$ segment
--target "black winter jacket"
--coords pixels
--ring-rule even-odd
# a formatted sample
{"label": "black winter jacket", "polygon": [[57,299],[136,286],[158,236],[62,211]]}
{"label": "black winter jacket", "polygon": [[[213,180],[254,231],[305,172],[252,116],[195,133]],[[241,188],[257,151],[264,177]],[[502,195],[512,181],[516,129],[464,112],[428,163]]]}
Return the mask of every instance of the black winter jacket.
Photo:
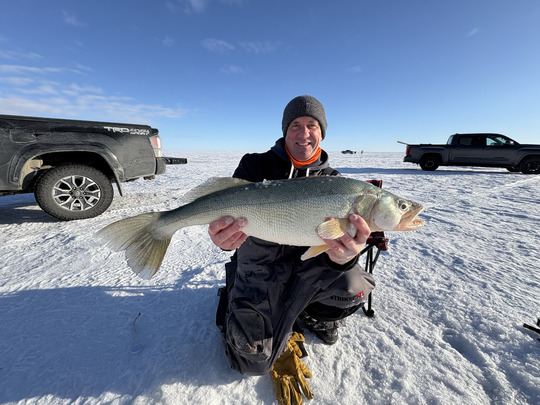
{"label": "black winter jacket", "polygon": [[[341,173],[329,166],[328,157],[327,153],[323,150],[318,160],[309,165],[299,169],[295,168],[285,149],[285,142],[284,138],[280,138],[270,150],[264,153],[254,153],[244,155],[233,175],[233,177],[242,179],[253,182],[261,182],[265,180],[282,180],[291,178],[295,178],[317,176],[341,176]],[[344,265],[339,265],[328,259],[326,255],[321,255],[320,259],[325,260],[323,264],[335,270],[344,271],[353,267],[357,263],[358,258],[353,259],[352,261]],[[300,256],[307,248],[296,248],[301,251]]]}
{"label": "black winter jacket", "polygon": [[280,138],[270,150],[264,153],[254,153],[244,155],[232,177],[240,178],[252,182],[260,182],[264,180],[282,180],[291,178],[302,177],[328,175],[341,175],[338,171],[329,166],[327,153],[323,150],[319,159],[307,167],[295,169],[285,149],[285,145],[284,138]]}
{"label": "black winter jacket", "polygon": [[[342,290],[340,282],[345,274],[360,278],[366,295],[374,287],[373,279],[357,265],[358,258],[344,265],[333,263],[325,253],[302,262],[300,257],[308,247],[280,245],[249,236],[226,265],[226,287],[222,289],[216,319],[231,367],[243,374],[259,375],[267,373],[278,355],[283,352],[295,321],[301,312],[310,304],[339,295]],[[233,176],[255,182],[306,176],[341,175],[329,166],[327,153],[322,152],[319,160],[300,170],[295,169],[285,150],[284,139],[280,138],[269,152],[244,155]]]}

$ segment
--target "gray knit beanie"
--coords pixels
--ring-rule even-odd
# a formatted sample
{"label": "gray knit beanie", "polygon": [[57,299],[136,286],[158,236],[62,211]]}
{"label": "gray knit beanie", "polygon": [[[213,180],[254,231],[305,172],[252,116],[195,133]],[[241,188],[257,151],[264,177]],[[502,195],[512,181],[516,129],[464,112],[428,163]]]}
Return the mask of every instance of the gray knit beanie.
{"label": "gray knit beanie", "polygon": [[324,139],[326,134],[327,124],[324,107],[315,97],[308,95],[302,95],[291,100],[284,109],[282,123],[283,136],[285,137],[288,127],[294,119],[304,116],[310,116],[318,120],[321,128],[322,139]]}

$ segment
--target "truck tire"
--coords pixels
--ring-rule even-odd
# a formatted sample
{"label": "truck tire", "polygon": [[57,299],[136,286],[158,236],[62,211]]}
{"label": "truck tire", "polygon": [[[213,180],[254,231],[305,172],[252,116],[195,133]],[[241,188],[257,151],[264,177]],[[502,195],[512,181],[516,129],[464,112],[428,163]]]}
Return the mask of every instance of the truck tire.
{"label": "truck tire", "polygon": [[527,174],[540,174],[540,156],[532,156],[534,157],[529,157],[524,159],[521,164],[521,169],[522,173]]}
{"label": "truck tire", "polygon": [[441,162],[441,161],[440,157],[433,155],[429,155],[421,158],[419,165],[420,164],[421,169],[428,171],[434,171],[440,166]]}
{"label": "truck tire", "polygon": [[108,209],[113,200],[114,192],[111,182],[108,177],[99,170],[91,166],[83,164],[63,164],[50,169],[38,178],[34,192],[37,203],[45,212],[54,217],[64,221],[93,218],[101,214]]}

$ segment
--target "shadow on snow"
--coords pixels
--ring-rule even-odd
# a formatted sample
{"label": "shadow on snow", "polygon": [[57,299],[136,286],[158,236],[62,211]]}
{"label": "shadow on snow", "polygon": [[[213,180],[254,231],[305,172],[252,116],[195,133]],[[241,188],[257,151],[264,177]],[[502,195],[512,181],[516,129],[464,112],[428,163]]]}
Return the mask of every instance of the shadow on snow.
{"label": "shadow on snow", "polygon": [[[15,402],[26,399],[50,395],[75,401],[79,397],[96,398],[107,392],[134,397],[159,388],[162,384],[180,382],[193,387],[222,385],[244,378],[230,369],[223,351],[218,329],[213,322],[218,299],[216,295],[217,287],[184,288],[180,284],[169,287],[142,287],[124,288],[100,286],[29,290],[0,295],[0,350],[3,354],[0,369],[0,402]],[[145,347],[137,355],[130,352],[133,344],[140,344]],[[270,382],[266,390],[272,390]],[[140,317],[134,321],[140,311]]]}

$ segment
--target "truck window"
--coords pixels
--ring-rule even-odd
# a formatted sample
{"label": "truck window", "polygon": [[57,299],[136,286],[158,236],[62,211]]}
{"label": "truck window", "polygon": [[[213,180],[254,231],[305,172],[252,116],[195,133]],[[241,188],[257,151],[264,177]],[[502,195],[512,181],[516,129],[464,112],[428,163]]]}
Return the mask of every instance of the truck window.
{"label": "truck window", "polygon": [[459,145],[469,146],[472,144],[472,140],[473,140],[472,136],[462,136],[464,137],[460,137],[458,141]]}
{"label": "truck window", "polygon": [[486,140],[487,147],[488,146],[502,146],[506,144],[510,139],[506,137],[499,135],[492,135],[494,136],[489,136]]}
{"label": "truck window", "polygon": [[474,146],[485,146],[486,144],[486,139],[482,136],[474,136],[472,139],[471,145]]}

